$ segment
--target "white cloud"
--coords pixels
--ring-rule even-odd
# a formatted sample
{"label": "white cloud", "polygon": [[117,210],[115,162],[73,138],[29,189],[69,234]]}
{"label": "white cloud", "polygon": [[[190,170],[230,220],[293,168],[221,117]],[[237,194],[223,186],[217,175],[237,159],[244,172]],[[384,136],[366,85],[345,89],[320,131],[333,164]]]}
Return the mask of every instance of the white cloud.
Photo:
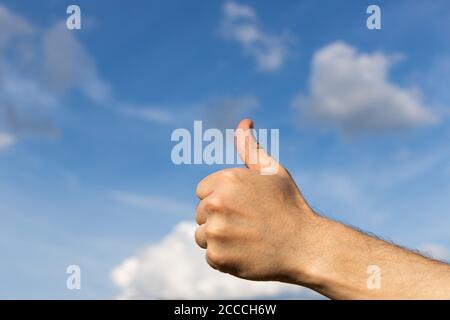
{"label": "white cloud", "polygon": [[274,297],[282,295],[289,295],[297,298],[306,297],[317,297],[318,295],[305,288],[276,282],[257,282],[244,280],[216,271],[208,266],[204,257],[204,251],[195,245],[194,234],[196,226],[189,222],[182,222],[177,225],[174,230],[158,243],[149,246],[136,255],[127,259],[112,271],[112,278],[114,282],[121,290],[119,298],[128,299],[150,299],[154,298],[169,299],[215,299],[265,297]]}
{"label": "white cloud", "polygon": [[286,35],[274,35],[263,31],[259,23],[257,15],[251,7],[230,1],[224,3],[223,11],[222,32],[225,38],[238,42],[243,47],[244,52],[255,59],[260,70],[265,71],[275,71],[281,68],[285,60],[288,53],[288,44],[289,40]]}
{"label": "white cloud", "polygon": [[418,248],[418,249],[421,253],[431,257],[435,259],[440,260],[450,261],[450,253],[446,247],[436,244],[425,244]]}
{"label": "white cloud", "polygon": [[358,53],[356,49],[342,42],[335,42],[321,49],[314,55],[310,80],[310,96],[299,96],[294,99],[293,105],[300,110],[309,119],[326,126],[336,127],[346,134],[358,134],[371,133],[410,128],[435,123],[438,117],[422,104],[422,99],[418,90],[399,87],[388,81],[388,71],[395,59],[379,53],[368,54]]}
{"label": "white cloud", "polygon": [[15,137],[12,135],[8,133],[4,132],[0,132],[0,151],[4,149],[6,149],[11,146],[15,143]]}

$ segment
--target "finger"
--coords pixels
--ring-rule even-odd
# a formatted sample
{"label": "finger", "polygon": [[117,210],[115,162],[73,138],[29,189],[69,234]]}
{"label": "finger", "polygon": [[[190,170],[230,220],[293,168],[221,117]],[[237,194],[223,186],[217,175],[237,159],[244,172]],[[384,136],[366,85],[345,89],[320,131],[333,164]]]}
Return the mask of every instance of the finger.
{"label": "finger", "polygon": [[206,177],[199,182],[196,189],[196,194],[198,198],[202,200],[203,199],[207,197],[211,194],[213,193],[214,189],[215,189],[220,185],[221,181],[220,177],[222,173],[219,171],[211,174]]}
{"label": "finger", "polygon": [[211,267],[216,270],[219,270],[219,268],[214,262],[211,258],[209,253],[210,252],[206,251],[205,256],[205,258],[207,262],[210,266]]}
{"label": "finger", "polygon": [[207,242],[205,236],[205,230],[206,226],[204,225],[202,225],[198,227],[195,232],[195,240],[199,247],[206,249],[207,247]]}
{"label": "finger", "polygon": [[211,181],[211,179],[207,176],[199,182],[196,189],[196,193],[197,197],[201,200],[205,198],[210,194],[213,192],[213,187]]}
{"label": "finger", "polygon": [[279,172],[280,170],[283,174],[286,170],[262,148],[260,146],[253,135],[252,130],[254,125],[252,119],[244,119],[239,122],[236,131],[236,146],[238,154],[246,166],[250,169],[259,171],[266,174],[274,174]]}
{"label": "finger", "polygon": [[205,209],[205,203],[204,201],[200,201],[196,209],[196,220],[197,224],[201,225],[207,222],[207,212]]}

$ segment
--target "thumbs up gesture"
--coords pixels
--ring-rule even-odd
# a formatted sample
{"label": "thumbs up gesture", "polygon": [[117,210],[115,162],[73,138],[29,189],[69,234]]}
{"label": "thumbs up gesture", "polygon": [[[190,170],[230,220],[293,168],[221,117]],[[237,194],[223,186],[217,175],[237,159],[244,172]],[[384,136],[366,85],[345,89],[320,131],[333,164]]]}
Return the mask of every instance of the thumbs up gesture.
{"label": "thumbs up gesture", "polygon": [[196,193],[200,200],[196,212],[196,220],[199,225],[196,231],[195,238],[198,245],[206,251],[206,260],[213,268],[250,280],[275,280],[293,282],[292,275],[304,274],[301,269],[308,267],[308,263],[315,254],[313,248],[318,236],[314,232],[320,224],[321,218],[310,209],[288,171],[259,146],[251,131],[253,123],[250,119],[240,121],[236,131],[236,146],[238,153],[246,167],[221,170],[206,177],[198,184]]}

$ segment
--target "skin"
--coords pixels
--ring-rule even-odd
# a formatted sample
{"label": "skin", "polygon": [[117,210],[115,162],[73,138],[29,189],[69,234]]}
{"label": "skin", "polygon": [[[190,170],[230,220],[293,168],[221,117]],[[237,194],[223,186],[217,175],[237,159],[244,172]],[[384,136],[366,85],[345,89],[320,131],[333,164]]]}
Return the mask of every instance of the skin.
{"label": "skin", "polygon": [[[246,119],[239,123],[236,135],[237,149],[247,168],[225,169],[209,175],[198,184],[196,193],[200,200],[196,212],[196,220],[199,225],[195,235],[196,243],[206,251],[206,260],[211,267],[244,279],[264,281],[280,281],[308,287],[330,298],[337,299],[450,299],[450,265],[433,260],[360,232],[340,223],[318,215],[309,206],[288,171],[261,149],[252,135],[253,121]],[[376,265],[380,273],[380,287],[368,286],[368,267]],[[261,174],[268,169],[276,174]]]}

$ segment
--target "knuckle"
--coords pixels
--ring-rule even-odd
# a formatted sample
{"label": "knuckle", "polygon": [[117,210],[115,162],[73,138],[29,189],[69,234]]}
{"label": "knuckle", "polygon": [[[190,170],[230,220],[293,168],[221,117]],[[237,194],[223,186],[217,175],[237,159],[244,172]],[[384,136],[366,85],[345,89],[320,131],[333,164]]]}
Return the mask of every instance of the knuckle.
{"label": "knuckle", "polygon": [[203,188],[204,182],[203,180],[201,181],[197,184],[196,190],[195,192],[197,197],[202,198],[203,194]]}
{"label": "knuckle", "polygon": [[197,212],[195,217],[196,221],[197,224],[200,225],[204,223],[204,220],[202,216],[199,212]]}
{"label": "knuckle", "polygon": [[201,202],[197,205],[196,210],[196,215],[195,213],[196,222],[200,225],[206,222],[206,213]]}
{"label": "knuckle", "polygon": [[216,197],[218,196],[210,198],[210,199],[205,203],[204,208],[207,212],[212,212],[210,213],[219,212],[224,208],[224,202],[222,197]]}
{"label": "knuckle", "polygon": [[227,265],[227,260],[225,256],[219,252],[215,250],[208,250],[206,254],[208,263],[213,266],[217,268],[222,268]]}
{"label": "knuckle", "polygon": [[206,239],[212,239],[216,238],[219,234],[217,229],[214,227],[208,226],[205,231],[205,235]]}
{"label": "knuckle", "polygon": [[205,177],[197,184],[196,191],[196,195],[201,199],[205,198],[209,192],[210,192],[212,187],[212,183],[213,179],[212,178],[213,174],[212,174]]}
{"label": "knuckle", "polygon": [[198,227],[195,231],[195,239],[198,244],[198,241],[196,240],[200,239],[200,230]]}
{"label": "knuckle", "polygon": [[218,211],[218,208],[214,205],[210,203],[206,203],[208,204],[205,204],[204,208],[206,212],[210,213],[214,213]]}
{"label": "knuckle", "polygon": [[222,170],[221,174],[222,176],[223,177],[232,181],[235,181],[238,177],[240,172],[241,171],[237,169],[239,168],[235,168],[231,169],[226,169]]}
{"label": "knuckle", "polygon": [[225,229],[223,226],[218,224],[219,223],[215,223],[207,226],[205,232],[205,237],[209,239],[213,239],[222,238],[224,235],[226,230]]}
{"label": "knuckle", "polygon": [[206,246],[206,244],[203,232],[201,228],[200,227],[196,229],[195,234],[195,240],[198,245],[203,248],[207,247]]}

